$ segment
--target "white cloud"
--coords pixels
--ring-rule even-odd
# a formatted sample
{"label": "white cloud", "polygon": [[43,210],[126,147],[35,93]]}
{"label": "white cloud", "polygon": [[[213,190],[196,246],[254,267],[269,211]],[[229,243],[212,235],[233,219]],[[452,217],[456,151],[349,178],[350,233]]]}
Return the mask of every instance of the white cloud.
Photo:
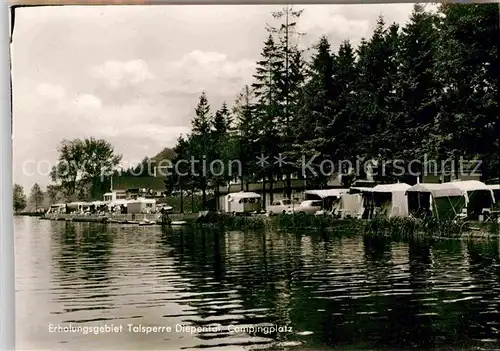
{"label": "white cloud", "polygon": [[[16,28],[12,45],[13,65],[15,179],[30,188],[34,181],[44,185],[49,181],[47,177],[30,178],[22,174],[20,167],[24,159],[31,158],[55,160],[57,153],[56,148],[61,139],[94,136],[109,140],[124,157],[142,159],[146,154],[151,156],[166,146],[173,146],[179,134],[187,134],[200,91],[206,90],[213,110],[223,99],[231,103],[244,86],[252,82],[255,66],[267,34],[265,30],[266,23],[276,24],[269,12],[282,9],[284,5],[268,6],[184,6],[43,7],[22,9],[16,17]],[[350,38],[354,45],[362,36],[369,36],[379,14],[384,14],[388,23],[406,21],[413,5],[407,4],[371,5],[349,5],[295,6],[305,10],[298,22],[298,30],[308,33],[303,40],[304,46],[312,44],[325,34],[329,36],[334,51],[342,41]]]}
{"label": "white cloud", "polygon": [[102,100],[97,97],[93,95],[89,94],[81,94],[76,96],[75,103],[78,108],[84,110],[89,108],[94,109],[100,109],[102,106]]}
{"label": "white cloud", "polygon": [[194,50],[179,59],[168,64],[166,72],[166,80],[168,84],[167,90],[188,93],[199,93],[203,90],[208,92],[215,91],[219,94],[224,95],[233,95],[239,91],[245,84],[250,82],[256,66],[255,61],[247,59],[232,60],[225,54],[217,52],[206,52],[198,50]]}
{"label": "white cloud", "polygon": [[[334,43],[340,40],[349,40],[355,45],[359,42],[362,37],[370,34],[370,25],[374,18],[360,19],[350,18],[338,12],[338,8],[334,7],[326,8],[322,6],[313,6],[305,11],[298,22],[298,32],[307,33],[306,40],[315,42],[323,35],[327,35]],[[336,51],[335,45],[331,48]]]}
{"label": "white cloud", "polygon": [[37,93],[44,98],[49,99],[58,100],[64,98],[66,95],[66,91],[62,86],[45,83],[41,83],[37,85],[36,90]]}
{"label": "white cloud", "polygon": [[110,88],[115,89],[121,88],[130,85],[135,85],[154,78],[150,71],[146,62],[140,59],[128,61],[125,62],[113,60],[109,60],[100,65],[96,66],[91,69],[92,73],[95,78],[103,79]]}

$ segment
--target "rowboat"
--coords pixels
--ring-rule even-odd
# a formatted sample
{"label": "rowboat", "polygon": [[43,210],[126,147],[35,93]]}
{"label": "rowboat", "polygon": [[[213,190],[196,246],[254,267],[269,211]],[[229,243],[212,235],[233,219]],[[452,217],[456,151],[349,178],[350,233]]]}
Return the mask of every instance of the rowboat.
{"label": "rowboat", "polygon": [[182,221],[172,221],[170,224],[173,226],[178,226],[187,225],[187,222],[185,221],[180,220]]}

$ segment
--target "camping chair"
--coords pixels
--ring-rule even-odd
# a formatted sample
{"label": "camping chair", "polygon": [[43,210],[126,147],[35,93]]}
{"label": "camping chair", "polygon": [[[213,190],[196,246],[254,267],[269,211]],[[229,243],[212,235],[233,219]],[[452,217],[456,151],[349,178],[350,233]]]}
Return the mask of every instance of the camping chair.
{"label": "camping chair", "polygon": [[491,208],[483,208],[481,212],[481,213],[483,216],[484,223],[485,222],[492,220],[493,218],[491,211]]}
{"label": "camping chair", "polygon": [[457,213],[455,217],[455,219],[459,220],[463,220],[467,219],[468,215],[467,213],[467,209],[466,208],[462,208],[461,212]]}

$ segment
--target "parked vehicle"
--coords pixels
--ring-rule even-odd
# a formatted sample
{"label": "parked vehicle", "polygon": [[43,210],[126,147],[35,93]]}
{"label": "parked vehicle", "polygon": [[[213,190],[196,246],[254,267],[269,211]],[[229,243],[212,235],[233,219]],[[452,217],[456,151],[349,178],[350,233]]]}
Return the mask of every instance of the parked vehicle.
{"label": "parked vehicle", "polygon": [[271,205],[267,206],[266,211],[267,209],[267,214],[271,216],[272,215],[286,213],[287,209],[292,209],[293,205],[293,202],[289,199],[283,199],[281,200],[273,201]]}
{"label": "parked vehicle", "polygon": [[154,213],[156,210],[156,201],[153,199],[150,199],[140,198],[136,200],[132,200],[128,201],[127,206],[127,213],[136,214],[142,213],[145,214],[150,213]]}
{"label": "parked vehicle", "polygon": [[261,197],[259,194],[251,192],[239,192],[237,193],[231,193],[225,196],[224,212],[228,213],[239,214],[248,214],[253,212],[257,212],[261,210],[261,203],[260,199]]}
{"label": "parked vehicle", "polygon": [[156,212],[159,213],[172,213],[173,211],[173,207],[166,204],[157,204],[156,207]]}
{"label": "parked vehicle", "polygon": [[299,206],[296,206],[287,210],[286,212],[287,214],[298,213],[312,214],[313,215],[318,211],[322,209],[322,201],[320,200],[307,200],[302,202]]}

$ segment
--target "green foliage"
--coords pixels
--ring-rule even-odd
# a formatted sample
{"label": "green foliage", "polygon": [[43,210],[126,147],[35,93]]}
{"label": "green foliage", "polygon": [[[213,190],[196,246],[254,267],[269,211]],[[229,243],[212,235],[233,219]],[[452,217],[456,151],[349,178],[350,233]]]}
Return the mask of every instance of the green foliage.
{"label": "green foliage", "polygon": [[[301,12],[288,5],[273,15],[275,22],[269,25],[251,85],[244,88],[230,113],[226,103],[212,116],[206,95],[202,92],[193,122],[193,134],[180,139],[176,148],[179,160],[202,154],[207,155],[207,163],[214,159],[228,160],[235,159],[241,161],[241,191],[252,181],[264,180],[270,190],[277,179],[286,178],[288,192],[292,173],[302,176],[299,166],[305,160],[317,155],[312,165],[317,172],[322,161],[327,159],[333,161],[333,166],[323,167],[323,171],[331,174],[307,174],[308,187],[324,187],[336,172],[349,172],[340,161],[375,160],[378,181],[412,181],[409,173],[424,170],[411,160],[433,159],[439,162],[460,157],[483,160],[482,174],[486,180],[500,173],[498,106],[498,6],[494,4],[463,5],[459,4],[441,5],[438,13],[427,11],[424,6],[416,5],[407,23],[403,25],[387,24],[381,16],[371,36],[364,39],[356,49],[346,40],[337,48],[332,48],[327,37],[321,37],[313,48],[311,58],[306,62],[297,38],[303,34],[295,31]],[[227,173],[222,176],[196,176],[189,174],[178,179],[165,180],[170,190],[181,187],[205,191],[209,188],[218,189],[233,179]],[[262,154],[270,158],[271,164],[263,168],[256,164],[256,157]],[[385,174],[379,174],[384,160],[399,160],[401,164],[385,166]],[[287,163],[280,167],[272,162],[280,154],[285,156]],[[348,185],[357,178],[351,173],[342,180]]]}
{"label": "green foliage", "polygon": [[49,204],[51,205],[57,203],[60,197],[61,193],[61,192],[60,188],[56,185],[48,185],[47,188],[47,193],[49,200]]}
{"label": "green foliage", "polygon": [[58,162],[51,172],[51,178],[60,188],[66,198],[76,195],[82,200],[89,199],[101,199],[103,193],[109,190],[108,177],[121,160],[121,156],[115,154],[113,146],[108,142],[102,139],[96,139],[92,137],[85,139],[63,140],[58,148],[59,153]]}
{"label": "green foliage", "polygon": [[187,193],[188,192],[183,191],[182,200],[180,193],[172,194],[166,197],[165,201],[168,205],[173,207],[173,213],[196,213],[203,210],[202,197],[196,194],[192,195]]}
{"label": "green foliage", "polygon": [[436,73],[445,89],[440,96],[439,127],[440,134],[437,140],[441,157],[450,156],[456,158],[463,156],[467,159],[479,159],[483,161],[481,170],[486,178],[497,177],[500,172],[499,155],[499,143],[500,127],[498,121],[498,89],[499,85],[498,50],[500,42],[498,34],[499,26],[498,3],[466,5],[461,4],[441,5],[440,10],[443,16],[439,25],[441,35],[437,54],[438,62]]}
{"label": "green foliage", "polygon": [[38,183],[35,183],[32,188],[31,191],[29,200],[34,207],[35,211],[36,211],[40,208],[42,204],[44,199],[44,195]]}
{"label": "green foliage", "polygon": [[460,237],[470,232],[470,228],[467,222],[450,220],[440,221],[433,217],[430,217],[423,220],[411,218],[398,218],[376,217],[368,222],[364,230],[364,234],[374,236],[388,236],[396,239],[410,239],[414,237],[435,238],[449,238]]}
{"label": "green foliage", "polygon": [[13,208],[14,212],[19,212],[25,209],[27,202],[26,196],[24,193],[23,187],[17,184],[15,184],[13,188]]}

